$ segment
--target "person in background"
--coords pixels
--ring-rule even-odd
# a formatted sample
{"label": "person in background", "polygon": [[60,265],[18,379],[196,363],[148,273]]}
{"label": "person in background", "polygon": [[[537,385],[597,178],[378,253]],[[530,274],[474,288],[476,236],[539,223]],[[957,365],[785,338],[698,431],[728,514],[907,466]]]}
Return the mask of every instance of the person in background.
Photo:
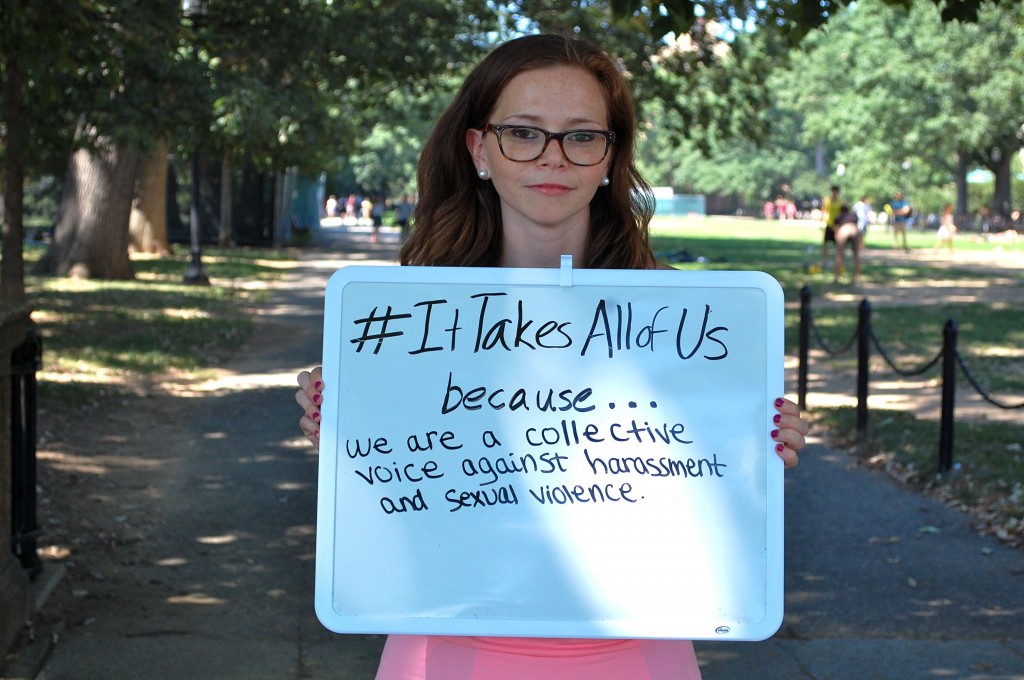
{"label": "person in background", "polygon": [[834,282],[838,284],[844,269],[845,247],[849,244],[854,264],[853,285],[859,284],[861,273],[862,234],[859,228],[857,215],[847,205],[842,204],[834,223],[836,249],[835,253]]}
{"label": "person in background", "polygon": [[903,252],[910,252],[907,242],[907,229],[912,215],[912,211],[911,207],[901,192],[896,192],[894,199],[891,205],[893,218],[892,223],[893,249],[899,251],[901,242]]}
{"label": "person in background", "polygon": [[[610,269],[672,269],[656,260],[649,245],[648,226],[653,214],[653,193],[636,168],[634,149],[636,130],[635,108],[627,79],[616,62],[588,41],[553,35],[530,35],[498,46],[472,71],[428,138],[420,159],[415,227],[400,251],[402,265],[558,268],[563,254],[572,255],[575,267]],[[540,680],[693,680],[701,677],[692,644],[684,640],[600,640],[392,635],[387,640],[377,675],[377,680],[487,680],[501,678]],[[770,429],[780,460],[787,468],[796,464],[808,430],[794,403],[779,396]],[[320,368],[298,374],[299,389],[295,397],[302,411],[300,429],[315,446],[319,446],[319,408],[325,388]]]}
{"label": "person in background", "polygon": [[376,201],[371,204],[370,214],[372,222],[371,243],[378,243],[380,230],[383,225],[383,212],[385,207],[384,202],[379,196]]}
{"label": "person in background", "polygon": [[856,222],[860,235],[860,244],[862,251],[865,245],[867,233],[869,229],[872,210],[872,205],[871,198],[867,196],[863,196],[853,205],[853,210],[856,217]]}
{"label": "person in background", "polygon": [[400,228],[401,232],[401,240],[403,244],[408,237],[409,226],[413,212],[414,206],[413,196],[409,195],[403,195],[396,206],[396,222]]}
{"label": "person in background", "polygon": [[954,239],[958,229],[955,223],[953,208],[952,204],[947,203],[944,207],[939,226],[937,230],[937,236],[934,248],[936,251],[946,246],[951,254],[954,249]]}
{"label": "person in background", "polygon": [[823,199],[822,206],[822,215],[824,228],[824,232],[822,246],[822,271],[828,269],[828,256],[829,244],[835,244],[835,220],[838,216],[842,206],[841,189],[838,185],[833,185],[830,190],[830,194]]}

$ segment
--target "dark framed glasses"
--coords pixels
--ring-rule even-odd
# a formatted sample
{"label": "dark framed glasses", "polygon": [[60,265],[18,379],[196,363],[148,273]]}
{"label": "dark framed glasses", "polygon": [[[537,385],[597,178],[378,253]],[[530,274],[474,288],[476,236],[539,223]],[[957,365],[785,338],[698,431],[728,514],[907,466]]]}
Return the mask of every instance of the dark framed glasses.
{"label": "dark framed glasses", "polygon": [[606,130],[576,129],[555,133],[538,127],[517,125],[485,124],[482,129],[484,133],[493,132],[497,138],[500,152],[506,159],[516,162],[530,162],[542,156],[552,139],[558,142],[563,154],[569,162],[579,166],[592,166],[602,162],[615,138],[614,132]]}

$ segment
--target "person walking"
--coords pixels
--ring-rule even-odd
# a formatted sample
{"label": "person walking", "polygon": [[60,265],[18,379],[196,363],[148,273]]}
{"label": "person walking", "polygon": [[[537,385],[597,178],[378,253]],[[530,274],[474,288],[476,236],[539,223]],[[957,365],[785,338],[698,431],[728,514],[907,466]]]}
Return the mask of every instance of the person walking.
{"label": "person walking", "polygon": [[841,189],[838,185],[833,185],[830,189],[830,194],[823,199],[822,208],[822,214],[824,230],[822,246],[822,271],[827,270],[829,257],[829,244],[835,244],[836,240],[835,235],[835,221],[838,216],[842,206]]}
{"label": "person walking", "polygon": [[907,229],[911,218],[912,212],[911,206],[905,198],[902,192],[897,191],[891,204],[893,218],[892,223],[893,250],[899,250],[902,243],[902,251],[908,253],[910,252],[907,240]]}
{"label": "person walking", "polygon": [[934,246],[935,251],[946,247],[951,254],[954,250],[954,239],[958,229],[955,223],[953,208],[952,204],[947,203],[944,207],[937,233],[936,242]]}
{"label": "person walking", "polygon": [[844,269],[846,248],[849,244],[854,264],[853,285],[859,284],[861,272],[862,233],[859,228],[857,215],[847,205],[843,204],[834,222],[835,240],[835,251],[834,282],[838,284]]}
{"label": "person walking", "polygon": [[865,246],[867,234],[870,224],[872,209],[872,202],[870,197],[865,195],[860,198],[853,206],[853,211],[856,216],[856,222],[860,235],[860,244],[862,251]]}

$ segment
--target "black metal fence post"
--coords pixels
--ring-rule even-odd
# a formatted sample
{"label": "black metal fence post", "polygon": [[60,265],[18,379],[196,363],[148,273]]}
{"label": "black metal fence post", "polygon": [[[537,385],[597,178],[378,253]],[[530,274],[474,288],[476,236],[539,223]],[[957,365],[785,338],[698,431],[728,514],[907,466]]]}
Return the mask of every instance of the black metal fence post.
{"label": "black metal fence post", "polygon": [[799,338],[798,359],[798,405],[801,410],[806,410],[807,404],[808,361],[810,330],[810,318],[811,290],[810,286],[805,284],[801,289],[800,296]]}
{"label": "black metal fence post", "polygon": [[940,433],[938,451],[938,473],[944,474],[950,471],[953,466],[954,426],[955,394],[956,390],[956,364],[958,329],[955,319],[949,319],[944,326],[943,333],[942,386],[940,425]]}
{"label": "black metal fence post", "polygon": [[856,387],[857,391],[856,424],[856,429],[859,437],[866,431],[868,422],[868,397],[869,375],[871,304],[867,299],[863,299],[859,307],[858,324],[858,363]]}
{"label": "black metal fence post", "polygon": [[11,352],[12,391],[11,414],[11,445],[12,533],[13,551],[23,568],[33,576],[42,571],[42,564],[36,551],[38,533],[36,488],[37,484],[36,450],[37,428],[36,372],[41,368],[42,340],[34,324],[30,324],[24,341]]}

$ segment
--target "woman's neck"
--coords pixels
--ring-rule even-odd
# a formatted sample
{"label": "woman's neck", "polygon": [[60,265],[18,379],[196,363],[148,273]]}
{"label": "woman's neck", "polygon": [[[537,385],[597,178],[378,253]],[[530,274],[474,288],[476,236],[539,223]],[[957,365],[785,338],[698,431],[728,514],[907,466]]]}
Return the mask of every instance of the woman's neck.
{"label": "woman's neck", "polygon": [[544,268],[556,268],[560,266],[562,255],[572,255],[574,266],[582,266],[589,230],[589,223],[572,226],[552,227],[537,225],[518,225],[506,222],[503,228],[503,247],[498,266],[507,267]]}

